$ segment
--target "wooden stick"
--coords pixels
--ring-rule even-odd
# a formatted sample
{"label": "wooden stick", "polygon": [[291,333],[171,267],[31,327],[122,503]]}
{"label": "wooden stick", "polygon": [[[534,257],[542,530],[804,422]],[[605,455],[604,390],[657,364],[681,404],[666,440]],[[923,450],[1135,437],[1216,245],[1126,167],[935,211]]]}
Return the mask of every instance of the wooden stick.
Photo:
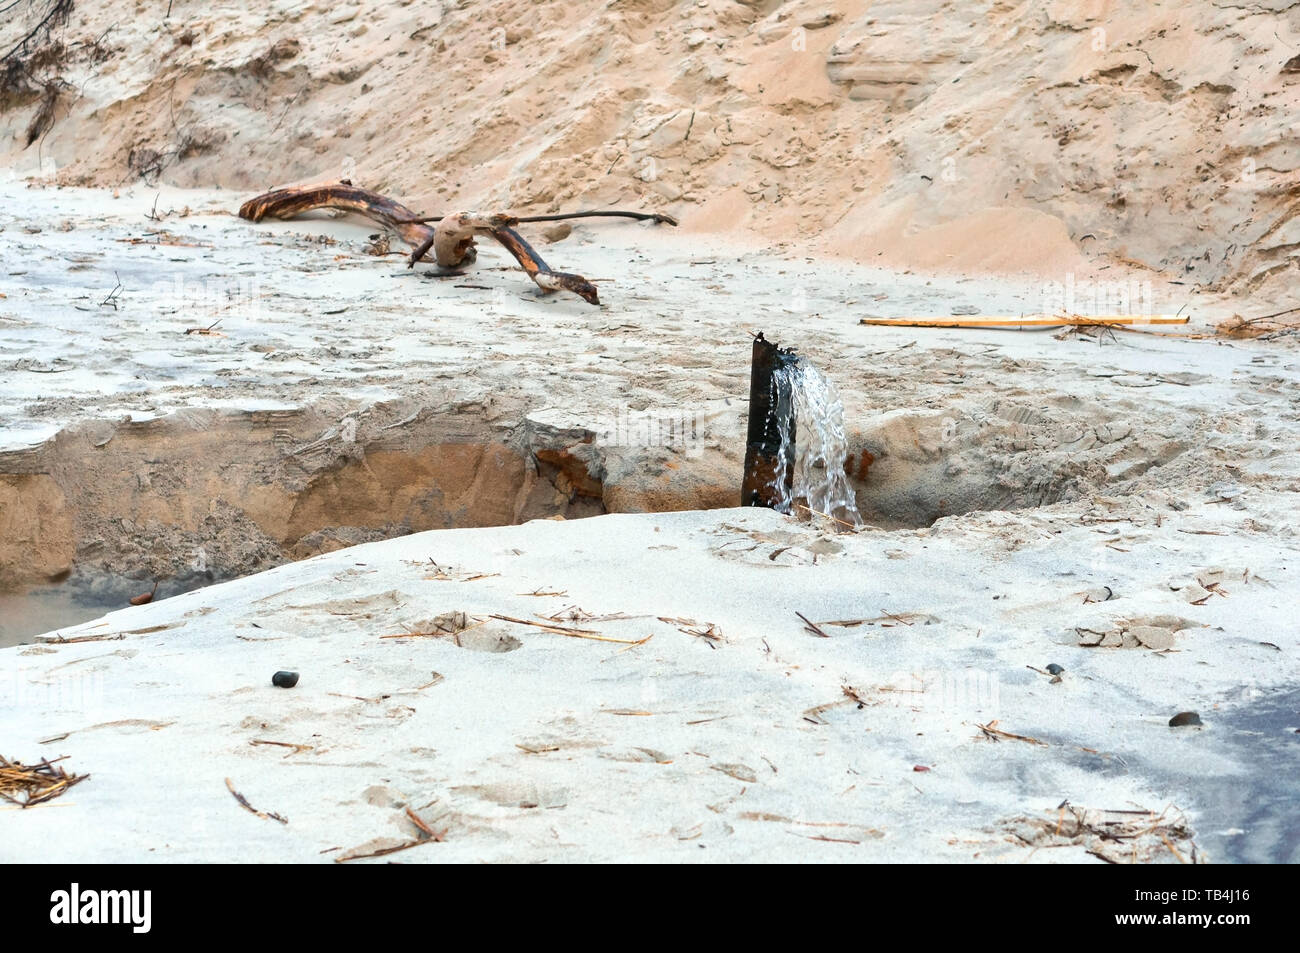
{"label": "wooden stick", "polygon": [[796,611],[795,614],[806,624],[806,630],[817,636],[824,638],[830,638],[830,636],[816,624],[812,622],[800,612]]}
{"label": "wooden stick", "polygon": [[[662,213],[645,213],[629,211],[601,210],[586,211],[528,216],[510,216],[510,224],[546,222],[599,217],[620,217],[638,220],[652,220],[657,224],[667,224],[675,227],[680,223],[672,216]],[[408,223],[438,223],[447,216],[441,215],[434,215],[408,219]]]}
{"label": "wooden stick", "polygon": [[407,815],[417,827],[422,832],[430,838],[439,839],[439,835],[434,831],[408,806],[405,811]]}
{"label": "wooden stick", "polygon": [[313,746],[302,744],[259,739],[254,739],[249,742],[251,746],[262,746],[266,745],[284,747],[292,749],[283,757],[287,758],[297,753],[314,750]]}
{"label": "wooden stick", "polygon": [[1030,315],[1026,316],[975,316],[959,318],[936,318],[914,317],[888,318],[862,318],[859,323],[864,325],[908,327],[973,328],[988,328],[1034,326],[1050,327],[1061,326],[1091,326],[1188,324],[1190,318],[1166,315],[1154,316],[1141,316],[1123,315],[1088,317],[1075,315],[1061,316]]}
{"label": "wooden stick", "polygon": [[1046,747],[1050,747],[1047,743],[1035,738],[1016,734],[996,728],[997,721],[995,720],[987,724],[976,724],[988,736],[999,736],[1016,740],[1020,740],[1031,744]]}
{"label": "wooden stick", "polygon": [[442,842],[439,837],[429,837],[425,836],[391,847],[381,849],[371,852],[360,854],[352,854],[335,858],[335,863],[345,863],[353,860],[371,858],[383,856],[425,844]]}
{"label": "wooden stick", "polygon": [[288,823],[287,818],[273,812],[267,812],[261,811],[253,807],[243,795],[234,788],[230,779],[226,778],[225,783],[229,791],[243,808],[262,819],[272,819],[284,824]]}
{"label": "wooden stick", "polygon": [[629,645],[640,644],[646,640],[630,640],[613,638],[604,636],[592,630],[569,629],[553,625],[496,614],[492,614],[490,617],[499,620],[536,627],[554,633],[572,637],[607,642]]}
{"label": "wooden stick", "polygon": [[593,304],[599,304],[597,289],[582,276],[552,271],[523,237],[509,227],[513,219],[508,215],[468,212],[459,212],[441,218],[432,234],[417,246],[408,263],[412,268],[432,247],[437,264],[445,268],[459,268],[474,260],[474,236],[482,232],[491,235],[513,255],[525,271],[543,291],[569,290]]}
{"label": "wooden stick", "polygon": [[121,640],[125,638],[125,633],[114,633],[110,634],[105,634],[81,636],[77,636],[69,638],[58,636],[51,638],[38,640],[44,644],[74,644],[83,642]]}

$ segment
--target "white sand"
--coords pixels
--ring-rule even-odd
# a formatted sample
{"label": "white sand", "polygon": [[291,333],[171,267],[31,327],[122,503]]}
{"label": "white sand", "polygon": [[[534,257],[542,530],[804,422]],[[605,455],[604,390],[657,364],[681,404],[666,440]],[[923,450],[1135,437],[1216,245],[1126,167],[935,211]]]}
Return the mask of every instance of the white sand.
{"label": "white sand", "polygon": [[[4,651],[11,696],[4,717],[9,748],[52,756],[93,777],[48,807],[0,812],[0,850],[7,860],[310,861],[330,858],[329,848],[388,847],[414,835],[402,808],[415,807],[447,840],[399,855],[401,860],[1088,860],[1080,845],[1032,852],[1006,833],[1025,816],[1050,818],[1060,802],[1105,809],[1195,809],[1199,778],[1253,773],[1215,735],[1215,707],[1296,680],[1294,551],[1247,533],[1212,538],[1186,533],[1201,513],[1096,525],[1060,509],[1023,516],[995,514],[945,521],[933,530],[830,537],[767,510],[645,515],[424,534],[346,550],[150,606],[121,611],[63,636],[130,632],[120,640]],[[532,619],[571,607],[635,618],[578,624],[615,639],[650,640],[635,647],[569,637],[495,620],[452,638],[382,639],[451,611]],[[1188,620],[1172,651],[1078,648],[1073,628],[1168,613]],[[1212,563],[1229,565],[1228,597],[1189,607],[1167,583]],[[813,620],[876,619],[820,639],[803,631],[796,610]],[[716,625],[722,639],[711,645],[654,617],[683,617]],[[242,812],[224,786],[227,776],[255,807],[288,817],[284,825]],[[997,719],[1001,728],[1047,742],[982,741],[976,725]],[[1170,730],[1167,718],[1188,707],[1202,712],[1207,729]],[[295,690],[272,688],[270,674],[285,667],[303,674]],[[1055,662],[1067,668],[1059,685],[1026,668]],[[1085,592],[1108,584],[1115,600],[1083,606]],[[1174,860],[1158,843],[1143,845],[1143,859]],[[1114,530],[1130,551],[1101,549]],[[255,739],[309,747],[253,746]],[[850,685],[867,707],[845,700]]]}

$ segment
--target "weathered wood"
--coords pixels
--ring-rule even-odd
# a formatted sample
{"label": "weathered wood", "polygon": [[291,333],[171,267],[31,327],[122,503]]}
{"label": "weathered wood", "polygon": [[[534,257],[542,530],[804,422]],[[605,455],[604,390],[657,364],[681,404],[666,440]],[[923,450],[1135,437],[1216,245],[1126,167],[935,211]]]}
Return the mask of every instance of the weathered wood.
{"label": "weathered wood", "polygon": [[[600,217],[616,217],[644,221],[653,221],[657,224],[667,224],[674,227],[679,224],[676,218],[665,213],[646,213],[618,210],[589,210],[580,212],[546,214],[527,216],[510,216],[507,224],[512,225],[526,223],[536,223]],[[408,220],[414,223],[436,223],[444,219],[444,215],[427,215]]]}
{"label": "weathered wood", "polygon": [[491,230],[491,234],[510,252],[539,287],[548,292],[566,290],[578,295],[591,304],[599,304],[597,287],[578,274],[552,271],[530,245],[518,232],[507,226],[499,226]]}
{"label": "weathered wood", "polygon": [[381,194],[346,183],[287,188],[272,190],[247,201],[239,208],[239,217],[256,223],[267,217],[283,220],[292,219],[315,209],[332,208],[355,212],[393,229],[408,244],[418,246],[433,235],[434,228],[413,221],[415,213],[403,205]]}
{"label": "weathered wood", "polygon": [[568,291],[593,304],[600,304],[596,286],[579,275],[553,271],[524,238],[510,227],[515,218],[502,214],[460,212],[445,216],[432,228],[408,208],[386,196],[342,182],[335,184],[279,189],[258,196],[244,203],[239,210],[240,217],[256,222],[266,217],[290,219],[315,209],[334,208],[354,212],[394,229],[414,250],[408,264],[412,267],[432,249],[437,264],[446,268],[462,267],[475,260],[474,238],[480,234],[489,235],[509,251],[528,275],[545,293]]}
{"label": "weathered wood", "polygon": [[[741,505],[774,508],[784,500],[789,500],[793,489],[795,424],[791,395],[788,387],[781,387],[776,375],[777,369],[796,360],[793,350],[784,350],[767,341],[760,331],[754,340],[752,352],[749,412]],[[782,448],[781,422],[788,420],[789,444]],[[784,473],[781,472],[784,454]],[[778,482],[783,477],[783,488]]]}

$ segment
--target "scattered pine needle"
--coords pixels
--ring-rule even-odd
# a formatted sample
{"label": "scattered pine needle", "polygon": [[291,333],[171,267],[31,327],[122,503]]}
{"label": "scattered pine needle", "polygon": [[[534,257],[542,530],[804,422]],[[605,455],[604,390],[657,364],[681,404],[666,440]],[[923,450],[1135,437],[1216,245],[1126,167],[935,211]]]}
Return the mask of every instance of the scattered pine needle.
{"label": "scattered pine needle", "polygon": [[977,723],[977,727],[991,740],[997,741],[999,737],[1017,740],[1044,747],[1050,747],[1047,743],[1038,739],[1005,731],[996,727],[999,721],[993,720],[986,725]]}
{"label": "scattered pine needle", "polygon": [[[1082,847],[1086,853],[1112,864],[1151,862],[1168,850],[1181,864],[1205,863],[1205,858],[1198,850],[1192,831],[1181,811],[1174,807],[1175,816],[1169,817],[1171,805],[1158,814],[1148,810],[1100,810],[1077,807],[1067,800],[1043,816],[1020,816],[1009,820],[1002,826],[1011,839],[1033,849],[1024,861],[1041,848]],[[1177,841],[1190,851],[1190,858],[1175,845]]]}
{"label": "scattered pine needle", "polygon": [[72,644],[85,642],[121,640],[125,638],[125,633],[117,633],[113,634],[107,634],[79,636],[68,638],[56,636],[52,638],[39,639],[36,641],[48,644]]}
{"label": "scattered pine needle", "polygon": [[800,612],[796,611],[795,613],[805,624],[805,631],[822,638],[830,638],[830,636],[816,624],[812,622]]}
{"label": "scattered pine needle", "polygon": [[251,746],[277,746],[293,749],[285,754],[283,758],[288,758],[294,754],[314,750],[313,746],[302,744],[258,739],[254,739],[249,742]]}
{"label": "scattered pine needle", "polygon": [[821,716],[829,711],[843,706],[852,703],[852,699],[845,698],[833,702],[827,703],[807,709],[802,713],[802,717],[813,724],[824,725],[829,723]]}
{"label": "scattered pine needle", "polygon": [[557,751],[561,750],[560,744],[537,744],[533,745],[520,743],[516,743],[515,746],[526,753],[533,754],[537,754]]}
{"label": "scattered pine needle", "polygon": [[371,858],[383,856],[426,844],[441,842],[447,831],[445,829],[440,836],[425,836],[390,847],[364,853],[352,853],[335,858],[335,863],[344,863],[355,860]]}
{"label": "scattered pine needle", "polygon": [[845,697],[858,704],[859,709],[868,705],[868,701],[861,696],[857,689],[849,685],[843,685],[842,690]]}
{"label": "scattered pine needle", "polygon": [[642,639],[633,642],[624,648],[615,653],[617,655],[631,650],[632,648],[646,644],[653,638],[653,634],[646,636]]}
{"label": "scattered pine needle", "polygon": [[721,643],[726,641],[721,631],[715,623],[699,623],[692,619],[680,617],[657,617],[659,621],[675,626],[681,632],[704,640],[713,648],[715,643]]}
{"label": "scattered pine needle", "polygon": [[288,824],[288,819],[274,812],[263,812],[253,807],[244,796],[235,789],[230,779],[226,778],[225,783],[229,791],[243,808],[260,818],[265,819],[272,819],[284,824]]}
{"label": "scattered pine needle", "polygon": [[488,573],[451,571],[430,559],[429,561],[434,567],[435,575],[424,575],[423,579],[427,581],[450,581],[467,582],[501,576],[499,572]]}
{"label": "scattered pine needle", "polygon": [[436,832],[431,828],[408,806],[405,811],[407,815],[422,833],[436,842],[440,842],[447,832],[446,828],[441,832]]}
{"label": "scattered pine needle", "polygon": [[224,337],[224,333],[215,330],[222,320],[219,319],[206,327],[194,327],[186,329],[185,334],[192,335]]}
{"label": "scattered pine needle", "polygon": [[629,645],[641,644],[642,640],[619,639],[605,636],[593,630],[572,629],[544,623],[496,614],[493,614],[489,617],[500,620],[535,627],[546,631],[570,637],[606,642]]}
{"label": "scattered pine needle", "polygon": [[613,621],[619,621],[641,618],[645,618],[649,616],[632,616],[622,612],[602,614],[590,613],[575,605],[571,605],[549,615],[539,615],[535,617],[554,623],[579,623]]}
{"label": "scattered pine needle", "polygon": [[1189,323],[1189,318],[1169,315],[1120,315],[1098,316],[1066,315],[1040,315],[1007,316],[983,315],[952,317],[938,317],[862,318],[859,323],[863,325],[906,327],[964,328],[1014,328],[1034,326],[1045,327],[1105,327],[1130,325],[1181,325]]}
{"label": "scattered pine needle", "polygon": [[464,612],[450,612],[438,617],[432,621],[432,627],[427,630],[409,630],[380,636],[380,639],[436,638],[451,636],[456,636],[484,624],[487,620],[482,618],[470,624],[469,618]]}
{"label": "scattered pine needle", "polygon": [[53,764],[64,759],[43,759],[35,765],[26,765],[0,756],[0,797],[23,808],[43,803],[61,795],[74,785],[91,776],[70,774]]}
{"label": "scattered pine needle", "polygon": [[1163,831],[1158,831],[1159,837],[1179,861],[1182,864],[1186,865],[1187,861],[1168,838]]}
{"label": "scattered pine needle", "polygon": [[836,838],[823,835],[805,835],[790,831],[797,836],[812,840],[835,843],[841,843],[853,845],[861,845],[860,841],[843,838]]}

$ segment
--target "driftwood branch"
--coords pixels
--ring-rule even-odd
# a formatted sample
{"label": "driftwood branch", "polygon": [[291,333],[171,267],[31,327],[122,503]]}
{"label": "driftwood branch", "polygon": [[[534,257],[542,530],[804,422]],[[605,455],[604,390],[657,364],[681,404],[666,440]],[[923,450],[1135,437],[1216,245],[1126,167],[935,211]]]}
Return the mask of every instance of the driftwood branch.
{"label": "driftwood branch", "polygon": [[493,238],[512,254],[526,273],[545,292],[568,291],[593,304],[599,304],[597,287],[580,275],[554,271],[512,226],[524,222],[556,221],[561,219],[606,216],[632,218],[676,225],[676,220],[665,214],[615,211],[597,211],[523,217],[475,212],[459,212],[439,217],[420,216],[387,196],[343,182],[335,184],[277,189],[258,196],[241,205],[239,216],[256,223],[264,218],[290,219],[315,209],[332,208],[354,212],[389,227],[413,248],[408,267],[412,267],[432,250],[436,264],[445,268],[463,267],[475,260],[475,238],[482,234]]}
{"label": "driftwood branch", "polygon": [[413,223],[414,213],[403,205],[378,193],[343,182],[336,184],[286,188],[269,191],[245,202],[239,209],[240,217],[256,223],[267,217],[284,220],[291,219],[313,210],[325,208],[340,209],[357,213],[392,228],[409,244],[418,245],[433,234],[433,228]]}
{"label": "driftwood branch", "polygon": [[[658,224],[679,225],[677,219],[665,213],[646,213],[616,210],[592,210],[576,212],[547,214],[530,216],[507,216],[507,224],[535,223],[599,217],[618,217],[644,221],[649,220]],[[442,215],[431,215],[406,220],[411,223],[437,223],[446,217]]]}

